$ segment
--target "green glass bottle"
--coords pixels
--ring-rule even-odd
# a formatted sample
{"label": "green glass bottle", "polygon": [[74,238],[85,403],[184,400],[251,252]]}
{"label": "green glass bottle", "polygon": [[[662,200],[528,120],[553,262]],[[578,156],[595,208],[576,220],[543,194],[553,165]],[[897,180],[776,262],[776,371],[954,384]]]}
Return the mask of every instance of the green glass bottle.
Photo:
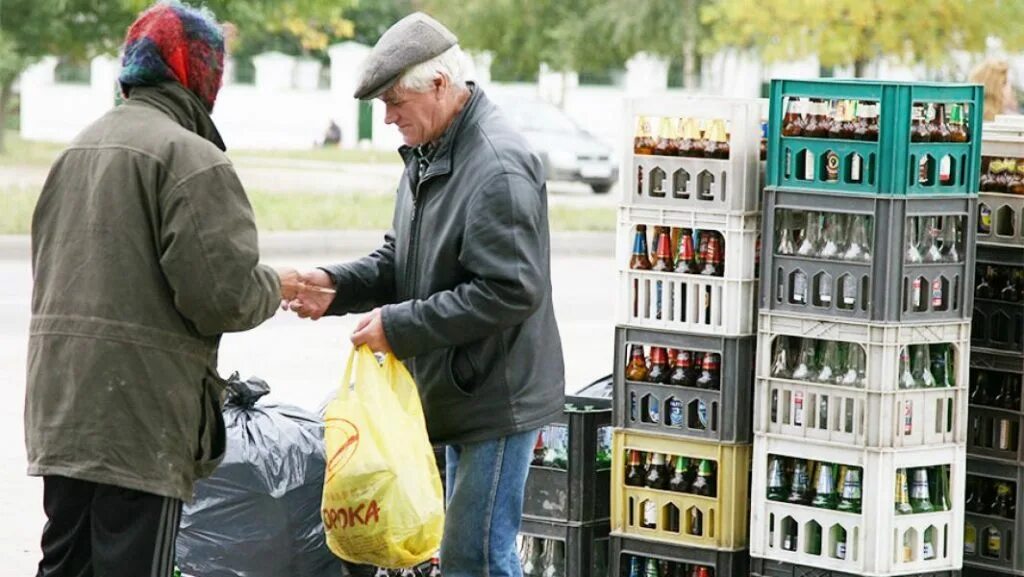
{"label": "green glass bottle", "polygon": [[895,500],[895,512],[898,514],[908,514],[913,513],[913,509],[910,503],[907,473],[906,469],[898,469],[896,475]]}
{"label": "green glass bottle", "polygon": [[913,469],[913,479],[910,486],[910,504],[914,513],[927,513],[935,510],[930,497],[928,477],[928,470],[924,467]]}
{"label": "green glass bottle", "polygon": [[768,474],[767,499],[777,501],[786,501],[788,487],[786,485],[784,473],[784,468],[782,460],[779,456],[773,455],[769,461]]}
{"label": "green glass bottle", "polygon": [[860,513],[861,507],[862,492],[861,483],[861,472],[860,468],[854,467],[848,467],[845,472],[841,498],[836,508],[841,511],[856,513]]}
{"label": "green glass bottle", "polygon": [[815,492],[811,502],[811,506],[828,509],[836,509],[838,500],[836,493],[834,472],[833,465],[825,462],[818,464],[817,479],[815,485]]}

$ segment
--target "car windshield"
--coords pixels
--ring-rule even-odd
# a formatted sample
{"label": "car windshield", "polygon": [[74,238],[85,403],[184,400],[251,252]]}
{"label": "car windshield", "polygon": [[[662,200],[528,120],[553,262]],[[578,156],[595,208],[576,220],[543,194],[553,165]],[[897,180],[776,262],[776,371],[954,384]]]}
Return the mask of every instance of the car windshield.
{"label": "car windshield", "polygon": [[522,101],[512,100],[498,103],[512,122],[523,131],[541,132],[565,134],[576,133],[580,131],[579,127],[561,111],[552,105],[541,101],[521,100]]}

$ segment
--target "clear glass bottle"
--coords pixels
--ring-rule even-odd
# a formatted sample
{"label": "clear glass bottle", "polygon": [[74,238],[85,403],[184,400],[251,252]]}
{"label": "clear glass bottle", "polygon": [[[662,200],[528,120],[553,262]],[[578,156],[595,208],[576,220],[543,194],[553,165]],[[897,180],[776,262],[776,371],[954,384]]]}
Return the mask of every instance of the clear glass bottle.
{"label": "clear glass bottle", "polygon": [[871,262],[871,251],[870,242],[868,238],[868,219],[863,215],[855,215],[850,218],[848,230],[849,241],[843,254],[843,259],[856,262]]}
{"label": "clear glass bottle", "polygon": [[810,381],[815,380],[818,373],[815,355],[815,339],[801,339],[797,363],[792,373],[792,378],[796,380],[803,380]]}
{"label": "clear glass bottle", "polygon": [[821,243],[821,247],[817,254],[820,258],[829,259],[838,259],[842,253],[838,239],[842,234],[839,215],[832,213],[824,213],[824,228]]}
{"label": "clear glass bottle", "polygon": [[918,224],[918,219],[914,218],[907,218],[905,224],[905,262],[909,264],[920,264],[923,260],[919,245],[919,237],[915,233],[915,229]]}
{"label": "clear glass bottle", "polygon": [[819,213],[808,211],[805,218],[805,225],[803,231],[801,242],[797,248],[796,254],[809,257],[817,256],[820,252],[821,240],[821,232],[819,222]]}
{"label": "clear glass bottle", "polygon": [[938,263],[944,261],[944,256],[941,249],[940,230],[938,226],[938,217],[932,216],[924,217],[919,220],[920,232],[920,237],[919,250],[922,256],[923,261],[929,263]]}

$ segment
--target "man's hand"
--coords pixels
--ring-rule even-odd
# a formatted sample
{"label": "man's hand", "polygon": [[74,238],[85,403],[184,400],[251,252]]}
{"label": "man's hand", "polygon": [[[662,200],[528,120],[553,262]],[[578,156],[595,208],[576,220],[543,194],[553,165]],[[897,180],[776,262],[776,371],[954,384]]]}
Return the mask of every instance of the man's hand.
{"label": "man's hand", "polygon": [[298,271],[292,268],[277,268],[276,271],[278,275],[280,283],[280,295],[283,300],[292,300],[297,296],[302,284]]}
{"label": "man's hand", "polygon": [[281,309],[295,311],[300,318],[309,318],[313,320],[317,320],[324,315],[327,309],[333,301],[336,295],[328,292],[320,292],[314,289],[328,289],[333,290],[334,286],[328,274],[321,269],[315,269],[299,274],[300,287],[296,294],[289,298],[284,298]]}
{"label": "man's hand", "polygon": [[377,307],[361,319],[350,339],[354,346],[358,347],[362,345],[367,345],[373,352],[390,353],[391,349],[384,332],[381,309]]}

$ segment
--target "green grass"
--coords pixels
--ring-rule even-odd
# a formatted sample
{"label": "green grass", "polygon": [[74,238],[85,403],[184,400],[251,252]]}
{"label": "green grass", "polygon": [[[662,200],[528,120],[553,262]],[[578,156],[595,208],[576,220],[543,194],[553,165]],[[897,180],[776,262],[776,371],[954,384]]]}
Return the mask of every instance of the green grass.
{"label": "green grass", "polygon": [[[378,230],[390,228],[394,196],[388,195],[354,194],[269,193],[261,191],[249,191],[249,197],[254,209],[259,229],[265,231],[352,230]],[[612,207],[586,208],[555,206],[549,211],[552,231],[614,231],[615,211]],[[38,191],[25,189],[0,190],[0,234],[27,234]]]}
{"label": "green grass", "polygon": [[[319,148],[306,150],[228,150],[228,156],[236,160],[289,160],[371,164],[382,163],[401,163],[401,158],[396,151],[362,150],[354,150],[335,148]],[[6,153],[0,155],[0,166],[49,166],[66,145],[60,143],[28,141],[21,138],[16,130],[5,130]]]}
{"label": "green grass", "polygon": [[5,142],[6,152],[0,155],[0,166],[49,166],[64,148],[64,144],[45,142],[35,142],[23,140],[18,132],[13,130],[5,130]]}

